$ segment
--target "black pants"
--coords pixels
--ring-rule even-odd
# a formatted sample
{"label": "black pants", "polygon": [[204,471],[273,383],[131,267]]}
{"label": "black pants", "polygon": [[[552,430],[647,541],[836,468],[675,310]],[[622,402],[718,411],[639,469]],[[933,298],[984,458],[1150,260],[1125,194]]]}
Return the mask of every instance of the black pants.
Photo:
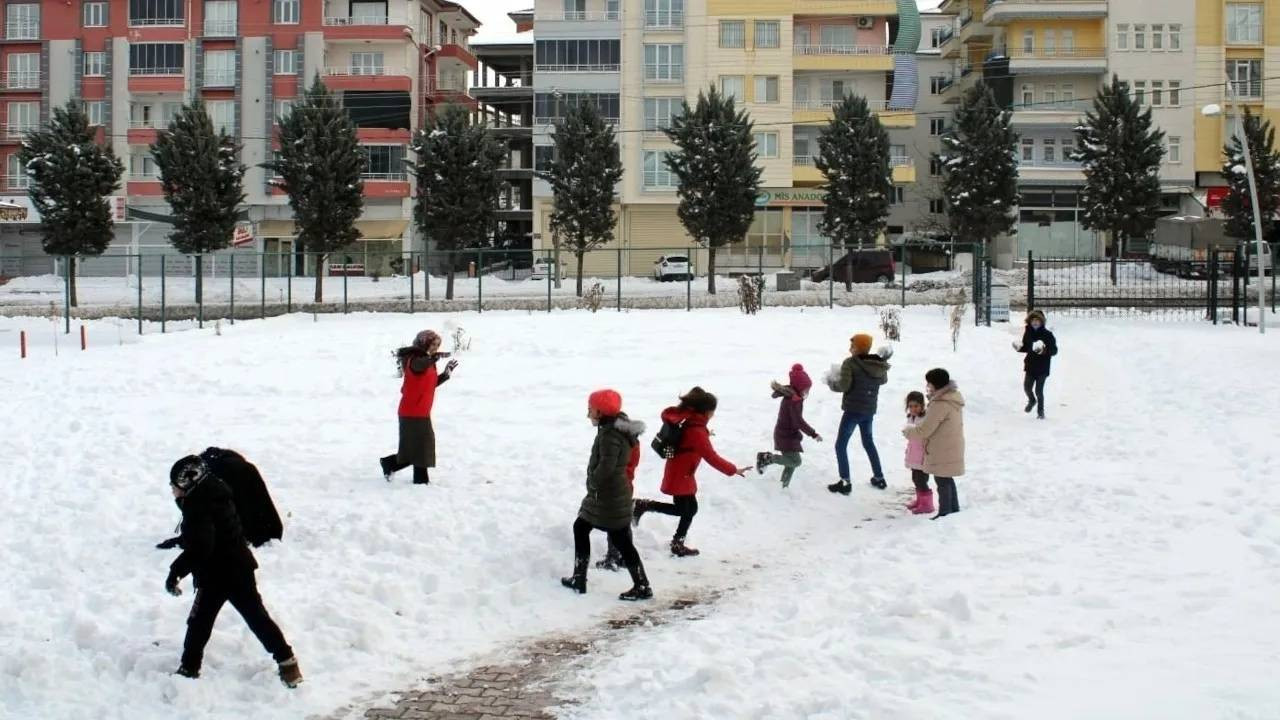
{"label": "black pants", "polygon": [[1029,374],[1024,374],[1024,391],[1027,397],[1029,403],[1036,403],[1038,415],[1044,416],[1044,390],[1047,377],[1034,377]]}
{"label": "black pants", "polygon": [[938,499],[937,510],[939,516],[951,514],[959,511],[958,501],[955,480],[949,477],[941,477],[935,476],[935,480],[938,490]]}
{"label": "black pants", "polygon": [[693,520],[698,511],[698,504],[695,495],[678,495],[673,497],[673,503],[666,503],[654,501],[649,501],[647,510],[668,515],[676,516],[680,518],[674,538],[682,541],[686,536]]}
{"label": "black pants", "polygon": [[619,528],[598,528],[579,517],[573,524],[575,555],[576,563],[581,564],[585,571],[585,564],[589,561],[591,549],[590,538],[590,533],[596,529],[606,532],[611,547],[616,548],[621,555],[624,563],[629,569],[634,568],[640,564],[639,554],[634,545],[630,527],[626,526]]}
{"label": "black pants", "polygon": [[917,491],[922,492],[929,492],[929,474],[922,470],[912,469],[912,481]]}
{"label": "black pants", "polygon": [[293,652],[276,623],[271,619],[259,594],[253,574],[249,574],[243,578],[231,581],[205,584],[197,590],[188,620],[188,624],[181,661],[182,666],[191,670],[199,670],[202,664],[204,649],[210,637],[217,616],[223,605],[228,602],[235,608],[264,647],[278,663],[293,658]]}
{"label": "black pants", "polygon": [[[411,463],[403,463],[398,460],[398,455],[394,454],[382,458],[382,464],[386,467],[392,469],[393,472],[397,472],[405,468],[410,466]],[[427,468],[423,467],[413,466],[413,482],[416,484],[429,484],[429,473]]]}

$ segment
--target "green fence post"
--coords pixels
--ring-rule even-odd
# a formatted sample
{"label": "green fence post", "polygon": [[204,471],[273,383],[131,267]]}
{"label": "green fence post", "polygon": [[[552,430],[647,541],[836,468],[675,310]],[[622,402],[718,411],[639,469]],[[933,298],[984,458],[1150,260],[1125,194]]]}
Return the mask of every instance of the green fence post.
{"label": "green fence post", "polygon": [[260,277],[260,319],[266,319],[265,306],[266,279],[265,268],[265,251],[259,255]]}
{"label": "green fence post", "polygon": [[687,312],[691,312],[692,308],[691,297],[691,290],[693,277],[696,272],[695,255],[691,246],[687,251],[686,256],[689,262],[689,271],[686,275],[686,308]]}
{"label": "green fence post", "polygon": [[1026,308],[1028,313],[1035,309],[1035,270],[1034,259],[1032,250],[1028,250],[1027,255],[1028,271]]}
{"label": "green fence post", "polygon": [[617,311],[621,313],[622,307],[622,252],[621,245],[620,243],[616,251],[617,253]]}
{"label": "green fence post", "polygon": [[202,261],[199,268],[197,266],[197,282],[201,289],[200,295],[197,301],[197,314],[198,326],[201,330],[203,327],[203,280]]}
{"label": "green fence post", "polygon": [[234,253],[229,257],[230,303],[229,309],[230,315],[230,324],[234,326],[235,320],[235,260]]}
{"label": "green fence post", "polygon": [[286,313],[291,315],[292,309],[292,280],[296,255],[290,253],[287,263],[287,277],[286,300]]}
{"label": "green fence post", "polygon": [[764,292],[765,288],[763,266],[763,260],[765,252],[764,244],[759,247],[758,256],[758,276],[760,280],[759,291],[759,296],[757,300],[759,307],[764,307]]}
{"label": "green fence post", "polygon": [[344,266],[343,279],[343,314],[349,314],[348,284],[348,278],[349,274]]}
{"label": "green fence post", "polygon": [[991,328],[992,318],[991,320],[992,301],[993,265],[989,251],[988,251],[985,258],[984,269],[985,278],[984,279],[985,325]]}
{"label": "green fence post", "polygon": [[64,312],[65,334],[70,334],[70,314],[71,292],[71,267],[72,263],[71,256],[66,256],[64,259]]}
{"label": "green fence post", "polygon": [[423,256],[422,267],[424,274],[425,301],[429,303],[430,301],[430,283],[429,260],[429,250],[424,250]]}
{"label": "green fence post", "polygon": [[161,295],[161,328],[162,334],[166,332],[166,321],[167,317],[166,308],[166,255],[162,252],[160,255],[160,273]]}
{"label": "green fence post", "polygon": [[409,267],[409,313],[413,314],[415,310],[416,291],[415,286],[415,280],[413,270],[413,258],[411,252],[410,256]]}
{"label": "green fence post", "polygon": [[143,335],[143,287],[142,283],[143,273],[142,267],[143,261],[143,256],[139,253],[138,261],[138,334]]}
{"label": "green fence post", "polygon": [[[553,268],[549,265],[546,275],[547,283],[547,312],[552,313],[552,302],[553,274],[558,272],[558,268]],[[533,262],[537,263],[537,258],[533,257]]]}
{"label": "green fence post", "polygon": [[829,308],[834,310],[834,269],[833,244],[828,240],[828,265],[827,269],[829,300]]}
{"label": "green fence post", "polygon": [[478,312],[483,313],[483,260],[484,252],[482,248],[477,251],[477,269],[476,269],[478,285]]}

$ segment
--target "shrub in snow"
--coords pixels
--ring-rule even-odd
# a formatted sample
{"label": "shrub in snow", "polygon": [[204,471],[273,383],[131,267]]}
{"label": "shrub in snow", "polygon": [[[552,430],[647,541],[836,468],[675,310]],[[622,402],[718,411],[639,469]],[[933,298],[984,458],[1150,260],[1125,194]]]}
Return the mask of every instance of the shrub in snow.
{"label": "shrub in snow", "polygon": [[745,314],[754,315],[759,311],[765,283],[763,276],[751,276],[743,275],[738,278],[738,289],[739,307]]}
{"label": "shrub in snow", "polygon": [[967,300],[967,296],[964,290],[961,290],[958,299],[958,303],[952,306],[950,310],[949,324],[954,353],[958,348],[958,341],[964,318]]}
{"label": "shrub in snow", "polygon": [[596,282],[588,289],[582,295],[579,302],[580,307],[588,309],[594,313],[599,311],[603,303],[605,292],[605,288],[602,283]]}
{"label": "shrub in snow", "polygon": [[471,340],[464,328],[450,321],[445,324],[446,330],[450,332],[451,337],[453,341],[453,354],[457,355],[470,349]]}
{"label": "shrub in snow", "polygon": [[880,315],[880,328],[885,338],[892,341],[896,341],[900,340],[901,315],[899,308],[889,307],[881,308]]}

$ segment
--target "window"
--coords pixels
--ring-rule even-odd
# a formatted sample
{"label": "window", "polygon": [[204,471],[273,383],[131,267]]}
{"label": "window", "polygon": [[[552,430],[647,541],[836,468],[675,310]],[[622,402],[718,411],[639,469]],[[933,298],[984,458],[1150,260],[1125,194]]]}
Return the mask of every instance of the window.
{"label": "window", "polygon": [[1116,50],[1128,50],[1129,44],[1129,24],[1125,23],[1116,25]]}
{"label": "window", "polygon": [[931,177],[939,177],[942,173],[942,163],[940,158],[936,155],[930,158],[930,167],[929,172]]}
{"label": "window", "polygon": [[1043,158],[1046,163],[1056,163],[1056,140],[1053,138],[1043,138]]}
{"label": "window", "polygon": [[895,185],[891,187],[890,204],[897,205],[903,204],[905,201],[905,190],[903,186]]}
{"label": "window", "polygon": [[300,0],[273,0],[272,15],[272,21],[276,24],[298,24],[300,21]]}
{"label": "window", "polygon": [[281,120],[287,119],[297,102],[296,98],[276,100],[274,106],[274,112],[277,123]]}
{"label": "window", "polygon": [[810,86],[807,78],[801,77],[793,79],[793,102],[796,107],[802,108],[806,108],[810,101]]}
{"label": "window", "polygon": [[1135,104],[1140,105],[1144,104],[1146,100],[1146,81],[1134,81],[1132,93]]}
{"label": "window", "polygon": [[25,3],[23,4],[9,4],[6,8],[6,19],[5,38],[12,40],[31,40],[38,39],[40,34],[40,5],[33,3]]}
{"label": "window", "polygon": [[1061,155],[1063,162],[1075,161],[1074,152],[1074,139],[1069,137],[1064,137],[1061,141],[1062,154]]}
{"label": "window", "polygon": [[385,74],[384,57],[384,52],[353,52],[350,57],[349,74],[357,76],[373,76]]}
{"label": "window", "polygon": [[8,156],[7,163],[7,186],[11,189],[24,189],[29,187],[29,178],[22,163],[18,152],[14,152]]}
{"label": "window", "polygon": [[1034,138],[1027,137],[1023,137],[1021,141],[1021,146],[1022,150],[1021,155],[1021,160],[1024,162],[1030,162],[1034,161],[1034,154],[1035,142]]}
{"label": "window", "polygon": [[943,27],[935,27],[931,29],[930,38],[930,49],[938,49],[942,43],[943,36],[947,28]]}
{"label": "window", "polygon": [[206,52],[204,56],[203,83],[204,87],[231,87],[235,86],[236,68],[236,55],[234,50]]}
{"label": "window", "polygon": [[213,122],[215,131],[225,132],[229,135],[235,135],[237,130],[235,119],[235,101],[211,101],[206,103],[207,112]]}
{"label": "window", "polygon": [[947,76],[930,76],[930,93],[933,95],[938,95],[942,93],[949,84]]}
{"label": "window", "polygon": [[1228,44],[1245,44],[1254,45],[1261,44],[1262,12],[1262,6],[1258,4],[1226,3],[1227,40]]}
{"label": "window", "polygon": [[1063,84],[1061,97],[1063,104],[1069,106],[1073,104],[1075,99],[1074,90],[1074,84]]}
{"label": "window", "polygon": [[942,136],[945,132],[945,118],[930,118],[930,136]]}
{"label": "window", "polygon": [[945,214],[945,203],[941,198],[929,199],[929,212],[932,214]]}
{"label": "window", "polygon": [[204,8],[204,35],[211,37],[235,37],[237,28],[237,2],[233,0],[206,0]]}
{"label": "window", "polygon": [[745,21],[741,20],[721,20],[719,23],[719,48],[745,48]]}
{"label": "window", "polygon": [[1056,109],[1055,106],[1058,100],[1057,87],[1055,84],[1049,84],[1044,86],[1042,91],[1043,97],[1043,101],[1047,109],[1051,110]]}
{"label": "window", "polygon": [[1069,56],[1073,56],[1075,52],[1074,30],[1070,29],[1063,29],[1061,36],[1061,54]]}
{"label": "window", "polygon": [[1230,89],[1234,97],[1241,98],[1257,98],[1262,96],[1261,60],[1231,60],[1227,62],[1227,73],[1230,80]]}
{"label": "window", "polygon": [[1153,24],[1151,27],[1151,50],[1164,50],[1164,24]]}
{"label": "window", "polygon": [[754,101],[758,103],[775,103],[779,102],[779,76],[754,76]]}
{"label": "window", "polygon": [[545,172],[549,171],[555,158],[554,146],[548,146],[540,145],[534,147],[534,170],[541,172]]}
{"label": "window", "polygon": [[106,52],[84,52],[84,60],[83,75],[95,77],[105,75],[105,66]]}
{"label": "window", "polygon": [[1043,49],[1045,55],[1055,55],[1057,51],[1056,31],[1052,29],[1047,29],[1043,31]]}
{"label": "window", "polygon": [[144,43],[129,45],[130,61],[130,73],[134,75],[179,75],[183,73],[184,61],[184,45],[180,43]]}
{"label": "window", "polygon": [[1181,24],[1170,24],[1168,27],[1168,50],[1173,51],[1181,51]]}
{"label": "window", "polygon": [[684,46],[680,44],[646,44],[644,48],[645,58],[645,79],[649,81],[657,81],[678,82],[684,79]]}
{"label": "window", "polygon": [[855,29],[853,25],[823,25],[820,29],[821,44],[826,52],[834,52],[851,51],[856,44],[855,35]]}
{"label": "window", "polygon": [[1035,48],[1035,31],[1028,29],[1023,32],[1022,48],[1024,55],[1033,55]]}
{"label": "window", "polygon": [[274,50],[274,74],[279,75],[294,75],[298,74],[300,69],[299,54],[296,49]]}
{"label": "window", "polygon": [[183,25],[185,21],[185,13],[184,8],[187,0],[129,0],[129,24],[141,26],[154,25]]}
{"label": "window", "polygon": [[7,64],[7,70],[6,87],[10,88],[35,89],[40,87],[39,54],[35,53],[16,53],[8,55]]}
{"label": "window", "polygon": [[1168,105],[1172,107],[1179,107],[1181,103],[1180,100],[1181,81],[1169,81],[1168,96]]}
{"label": "window", "polygon": [[844,80],[824,80],[820,90],[821,94],[821,104],[825,107],[830,107],[842,102],[846,95]]}
{"label": "window", "polygon": [[797,48],[807,48],[811,43],[810,27],[807,25],[797,23],[793,25],[793,45]]}
{"label": "window", "polygon": [[36,129],[39,123],[39,110],[40,104],[36,102],[10,102],[7,107],[7,118],[5,128],[5,134],[11,137],[19,136]]}
{"label": "window", "polygon": [[683,26],[684,0],[645,0],[645,27],[653,27],[666,28]]}
{"label": "window", "polygon": [[781,254],[784,234],[783,225],[783,213],[781,209],[772,210],[757,210],[746,235],[746,248],[748,253],[763,248],[766,253],[773,254]]}
{"label": "window", "polygon": [[405,145],[362,145],[361,149],[365,152],[366,165],[361,177],[372,180],[402,180],[406,178],[405,153]]}
{"label": "window", "polygon": [[616,20],[620,19],[620,0],[606,0],[606,8],[605,12],[607,20]]}
{"label": "window", "polygon": [[756,20],[754,30],[754,44],[756,49],[774,49],[780,47],[780,21],[764,21]]}
{"label": "window", "polygon": [[891,163],[899,159],[907,159],[907,150],[905,145],[901,144],[891,144],[889,147],[889,156],[891,160]]}
{"label": "window", "polygon": [[812,141],[809,137],[799,134],[793,135],[793,159],[795,165],[813,165],[810,147]]}
{"label": "window", "polygon": [[644,151],[643,188],[647,190],[654,189],[673,189],[677,187],[677,178],[670,171],[666,164],[667,152],[661,151]]}
{"label": "window", "polygon": [[130,176],[135,179],[140,180],[157,180],[160,176],[158,167],[153,157],[149,153],[144,155],[132,155],[130,158]]}
{"label": "window", "polygon": [[658,132],[671,127],[672,119],[678,115],[682,108],[682,98],[674,97],[667,97],[663,98],[648,98],[644,99],[645,115],[645,124],[644,128],[646,132]]}
{"label": "window", "polygon": [[563,92],[558,94],[554,93],[537,93],[534,98],[534,109],[535,123],[542,125],[553,124],[567,116],[571,110],[581,104],[586,103],[595,105],[605,122],[616,122],[620,116],[620,96],[616,93],[578,92]]}
{"label": "window", "polygon": [[1159,107],[1163,106],[1164,96],[1164,81],[1151,81],[1151,105],[1154,107]]}
{"label": "window", "polygon": [[92,100],[86,102],[86,111],[89,121],[90,126],[97,127],[105,126],[106,102],[102,100]]}
{"label": "window", "polygon": [[745,80],[744,76],[738,75],[721,75],[719,78],[719,84],[722,95],[739,101],[743,99],[745,95]]}
{"label": "window", "polygon": [[350,9],[352,23],[356,25],[388,25],[388,7],[386,2],[351,2]]}
{"label": "window", "polygon": [[778,157],[778,133],[774,132],[755,132],[753,136],[756,152],[760,158],[774,158]]}
{"label": "window", "polygon": [[[563,72],[615,72],[619,70],[620,54],[620,40],[573,40],[536,40],[535,45],[535,69],[540,71]],[[442,25],[441,32],[442,38],[446,30]],[[648,52],[646,45],[646,57]]]}
{"label": "window", "polygon": [[1168,163],[1176,164],[1181,162],[1181,138],[1178,136],[1168,136],[1167,140],[1166,155]]}
{"label": "window", "polygon": [[1030,84],[1023,84],[1021,87],[1021,104],[1025,107],[1031,107],[1035,105],[1034,96],[1034,86]]}
{"label": "window", "polygon": [[1133,48],[1136,50],[1146,50],[1146,24],[1134,24],[1134,37]]}
{"label": "window", "polygon": [[85,2],[83,5],[83,13],[82,18],[84,27],[103,27],[107,26],[108,12],[108,2]]}

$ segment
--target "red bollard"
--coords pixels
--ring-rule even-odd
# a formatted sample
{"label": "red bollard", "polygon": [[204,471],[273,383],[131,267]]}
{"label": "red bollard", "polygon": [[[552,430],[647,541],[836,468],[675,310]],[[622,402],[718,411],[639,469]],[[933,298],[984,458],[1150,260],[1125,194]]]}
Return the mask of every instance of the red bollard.
{"label": "red bollard", "polygon": [[27,346],[26,335],[25,331],[20,331],[20,355],[23,360],[27,357]]}
{"label": "red bollard", "polygon": [[86,329],[84,325],[81,325],[80,330],[80,343],[82,351],[86,350],[87,348]]}

